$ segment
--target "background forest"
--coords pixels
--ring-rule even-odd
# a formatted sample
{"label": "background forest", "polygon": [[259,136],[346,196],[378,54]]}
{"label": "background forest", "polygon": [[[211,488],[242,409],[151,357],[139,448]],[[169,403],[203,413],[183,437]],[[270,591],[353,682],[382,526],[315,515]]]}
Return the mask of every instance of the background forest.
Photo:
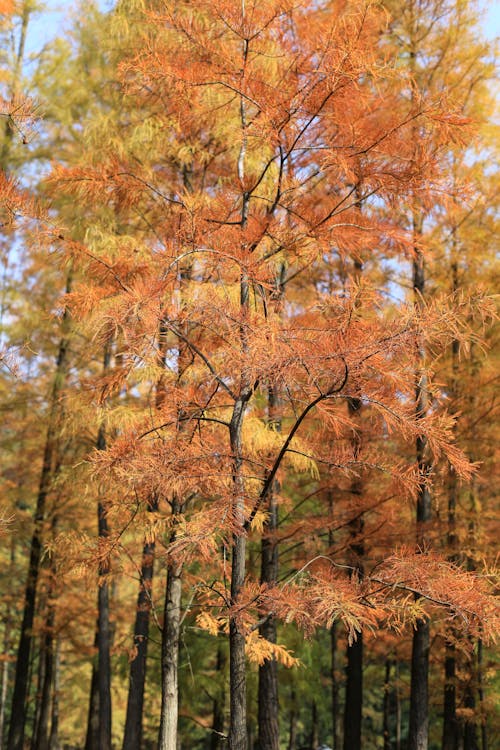
{"label": "background forest", "polygon": [[498,679],[495,675],[497,496],[495,453],[497,397],[495,284],[499,201],[492,45],[482,37],[476,8],[469,0],[121,0],[106,9],[88,2],[74,7],[67,28],[34,54],[27,43],[32,23],[50,22],[38,0],[0,0],[0,407],[2,415],[0,482],[0,746],[9,750],[280,749],[495,750],[499,745]]}

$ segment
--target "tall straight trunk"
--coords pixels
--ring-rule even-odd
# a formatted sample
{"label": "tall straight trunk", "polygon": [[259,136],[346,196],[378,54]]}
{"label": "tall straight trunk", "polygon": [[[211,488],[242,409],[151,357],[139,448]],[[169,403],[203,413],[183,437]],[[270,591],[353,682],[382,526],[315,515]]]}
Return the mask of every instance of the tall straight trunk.
{"label": "tall straight trunk", "polygon": [[[144,540],[142,558],[139,589],[134,630],[134,646],[136,654],[130,665],[128,697],[125,730],[122,750],[135,750],[141,746],[143,718],[144,696],[150,617],[152,606],[152,587],[154,570],[155,540]],[[158,363],[161,368],[165,366],[167,351],[167,330],[162,322],[159,327],[158,340]],[[162,373],[156,385],[155,404],[156,411],[160,409],[165,397],[164,377]],[[154,513],[158,510],[159,497],[155,494],[148,503],[148,512]],[[184,179],[186,188],[190,190],[189,172],[185,170]]]}
{"label": "tall straight trunk", "polygon": [[55,646],[54,669],[54,675],[52,695],[51,726],[49,740],[49,750],[59,750],[59,701],[60,679],[61,647],[61,639],[57,637]]}
{"label": "tall straight trunk", "polygon": [[395,683],[396,681],[395,690],[396,712],[396,735],[395,750],[401,750],[402,726],[402,720],[401,697],[399,681],[399,663],[396,659],[395,668]]}
{"label": "tall straight trunk", "polygon": [[[453,639],[453,632],[445,644],[443,722],[442,750],[457,750],[458,736],[458,724],[456,710],[456,651]],[[456,511],[458,492],[457,474],[451,466],[449,472],[448,495],[448,524],[447,537],[448,555],[451,562],[458,562],[458,541],[456,531]],[[458,371],[459,355],[459,342],[454,338],[451,349],[452,361],[452,376],[450,386],[450,397],[455,401],[458,397],[458,391],[459,375]],[[456,258],[456,236],[454,231],[453,235],[451,272],[452,278],[452,292],[456,293],[459,288],[458,275],[458,266]]]}
{"label": "tall straight trunk", "polygon": [[[344,716],[344,737],[343,746],[344,750],[361,750],[362,709],[363,697],[363,635],[361,631],[354,642],[347,645],[346,654],[347,659]],[[364,520],[357,503],[358,516],[349,524],[351,539],[350,549],[351,565],[355,570],[355,574],[360,578],[364,575],[363,558],[365,553],[363,540]],[[351,485],[351,495],[359,501],[362,493],[362,482],[356,478]],[[361,410],[361,402],[357,399],[350,399],[348,403],[351,418]],[[360,448],[360,439],[355,437],[353,441],[355,454]]]}
{"label": "tall straight trunk", "polygon": [[[479,747],[477,733],[477,727],[474,718],[470,720],[465,719],[463,737],[464,738],[463,745],[463,750],[479,750]],[[466,688],[464,703],[466,709],[468,709],[473,713],[475,712],[476,704],[474,689],[474,684],[469,683]]]}
{"label": "tall straight trunk", "polygon": [[55,606],[49,602],[45,627],[44,644],[40,654],[40,659],[43,659],[43,678],[41,682],[41,691],[38,717],[35,723],[35,727],[32,746],[33,750],[48,750],[49,730],[50,708],[54,670],[53,633],[55,618]]}
{"label": "tall straight trunk", "polygon": [[[43,646],[40,651],[40,660],[43,660],[43,679],[40,686],[39,710],[33,733],[32,750],[48,750],[49,744],[49,727],[51,702],[53,694],[53,685],[55,669],[54,663],[55,659],[54,648],[54,631],[56,615],[56,595],[57,577],[56,558],[52,557],[50,568],[50,574],[47,596],[47,613],[43,637]],[[56,512],[53,513],[51,528],[51,536],[53,540],[57,537],[58,517]],[[54,473],[56,474],[60,471],[60,459]]]}
{"label": "tall straight trunk", "polygon": [[390,714],[390,706],[391,690],[390,686],[391,670],[391,660],[386,657],[385,668],[385,675],[383,695],[383,743],[384,750],[391,750]]}
{"label": "tall straight trunk", "polygon": [[361,746],[362,697],[363,640],[361,632],[357,639],[347,649],[346,688],[345,693],[344,730],[344,750],[360,750]]}
{"label": "tall straight trunk", "polygon": [[[139,589],[134,630],[134,646],[136,653],[130,665],[128,698],[125,728],[123,744],[123,750],[135,750],[141,747],[145,679],[150,617],[152,603],[151,599],[155,548],[155,540],[145,542],[143,547]],[[158,506],[156,497],[148,508],[152,512],[156,511]]]}
{"label": "tall straight trunk", "polygon": [[[258,699],[258,716],[259,750],[279,750],[279,717],[277,661],[269,658],[259,668]],[[278,547],[275,537],[278,526],[278,511],[276,494],[279,489],[276,482],[268,495],[268,519],[265,526],[265,531],[261,544],[261,583],[271,586],[276,585],[278,578]],[[270,385],[268,392],[268,422],[277,431],[281,431],[281,422],[279,412],[279,399],[276,389]],[[272,643],[276,643],[277,637],[276,620],[271,614],[259,628],[260,635]]]}
{"label": "tall straight trunk", "polygon": [[224,671],[226,664],[226,655],[223,646],[219,643],[217,650],[216,670],[218,678],[213,705],[212,732],[210,742],[210,750],[220,750],[223,746],[223,739],[225,723],[225,707],[226,697]]}
{"label": "tall straight trunk", "polygon": [[[362,707],[363,699],[363,634],[361,631],[354,642],[347,645],[346,654],[347,660],[344,717],[344,750],[361,750]],[[351,566],[355,569],[357,578],[362,578],[364,573],[363,558],[365,553],[363,540],[364,520],[359,507],[363,490],[361,479],[356,476],[351,483],[350,492],[353,499],[357,516],[349,525],[350,529],[351,542],[349,548]],[[359,423],[362,407],[362,400],[351,397],[348,401],[348,410],[350,418],[355,422]],[[358,431],[354,430],[351,442],[354,457],[358,456],[362,446],[361,436]],[[354,278],[358,283],[361,277],[363,267],[360,259],[356,258],[354,262]],[[355,193],[360,197],[359,190]],[[358,211],[362,212],[360,204]]]}
{"label": "tall straight trunk", "polygon": [[336,663],[337,641],[337,622],[334,622],[330,629],[331,670],[332,682],[331,698],[332,720],[332,750],[338,750],[340,746],[338,735],[338,722],[339,700],[339,691],[336,676]]}
{"label": "tall straight trunk", "polygon": [[[240,369],[239,394],[235,400],[229,428],[230,445],[233,464],[233,489],[232,506],[234,521],[237,530],[233,535],[230,599],[231,608],[235,609],[244,584],[246,568],[245,495],[245,487],[243,475],[242,429],[245,412],[252,390],[246,374]],[[237,617],[232,613],[229,618],[230,705],[229,750],[247,750],[246,703],[246,679],[245,636],[241,629]],[[240,277],[240,344],[242,358],[248,352],[247,334],[245,324],[249,307],[249,282],[247,272],[243,270]],[[245,166],[247,146],[247,119],[245,98],[240,96],[241,145],[237,164],[238,176],[242,186],[245,182]],[[243,232],[247,226],[250,197],[245,191],[242,195],[240,226]],[[248,54],[249,44],[246,38],[242,43],[242,71],[245,70]],[[242,12],[245,16],[245,7],[243,2]],[[243,254],[245,245],[242,241]]]}
{"label": "tall straight trunk", "polygon": [[291,707],[289,723],[289,736],[287,750],[296,750],[297,721],[297,716],[296,695],[294,690],[292,688],[291,697]]}
{"label": "tall straight trunk", "polygon": [[317,750],[319,743],[319,727],[318,718],[317,703],[313,699],[311,707],[311,728],[310,732],[309,745],[311,750]]}
{"label": "tall straight trunk", "polygon": [[[99,581],[98,598],[98,617],[97,638],[98,660],[98,692],[99,700],[98,705],[99,725],[98,734],[99,750],[111,750],[112,722],[110,646],[111,642],[109,600],[109,588],[108,579],[110,571],[110,560],[108,552],[105,548],[110,533],[105,504],[99,495],[97,508],[98,522],[98,538],[101,545],[98,570]],[[111,342],[107,342],[104,349],[103,362],[103,376],[107,373],[111,361],[112,347]],[[106,447],[106,438],[104,424],[99,426],[96,446],[98,451],[104,451]]]}
{"label": "tall straight trunk", "polygon": [[486,717],[484,702],[483,671],[483,643],[481,638],[478,639],[477,665],[478,694],[481,712],[481,750],[488,750],[487,730]]}
{"label": "tall straight trunk", "polygon": [[[85,750],[92,750],[98,746],[99,718],[99,692],[98,673],[97,654],[93,658],[92,667],[91,680],[89,698],[89,704],[87,720],[87,725],[85,746]],[[96,652],[98,646],[97,625],[94,640],[94,648]]]}
{"label": "tall straight trunk", "polygon": [[[411,665],[410,705],[408,750],[428,750],[428,690],[430,627],[427,619],[422,618],[417,621],[413,635]],[[427,526],[431,518],[431,496],[427,482],[431,469],[428,454],[427,439],[423,436],[418,436],[416,442],[416,458],[421,480],[417,500],[416,525],[416,539],[417,549],[423,552],[428,543]],[[415,407],[417,420],[426,418],[428,411],[428,399],[427,380],[423,367],[425,352],[419,344],[417,352],[417,359],[415,393]],[[424,299],[425,289],[425,274],[424,259],[420,248],[416,245],[413,266],[413,285],[416,307],[420,308]],[[422,218],[414,216],[413,231],[416,240],[422,232]]]}
{"label": "tall straight trunk", "polygon": [[[33,637],[32,632],[36,603],[36,596],[41,560],[46,501],[53,477],[53,464],[57,443],[57,431],[60,409],[60,396],[65,381],[67,368],[68,341],[66,334],[69,323],[69,315],[66,309],[63,318],[62,327],[63,335],[60,341],[56,361],[55,374],[50,397],[50,408],[40,477],[34,519],[34,527],[31,541],[27,580],[25,591],[23,613],[17,657],[7,746],[8,750],[23,750],[27,708],[28,681]],[[67,277],[66,292],[69,293],[71,286],[71,270]]]}
{"label": "tall straight trunk", "polygon": [[[42,698],[45,675],[46,662],[45,643],[45,635],[40,636],[40,643],[38,651],[38,661],[36,685],[34,700],[28,700],[33,705],[34,702],[34,711],[32,729],[31,750],[36,750],[36,744],[42,704]],[[39,605],[42,612],[45,608],[45,602]]]}
{"label": "tall straight trunk", "polygon": [[[161,657],[162,694],[159,739],[158,750],[177,750],[178,701],[178,662],[181,613],[182,575],[182,564],[170,559],[167,568],[167,579],[162,636]],[[175,524],[175,517],[182,511],[182,507],[178,499],[174,498],[171,504]],[[170,536],[170,543],[174,542],[176,538],[175,529]]]}

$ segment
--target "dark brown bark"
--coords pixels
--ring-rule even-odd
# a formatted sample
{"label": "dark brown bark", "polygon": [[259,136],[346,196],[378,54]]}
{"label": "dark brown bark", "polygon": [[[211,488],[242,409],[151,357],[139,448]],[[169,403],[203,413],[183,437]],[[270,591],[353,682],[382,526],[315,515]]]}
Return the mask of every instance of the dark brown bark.
{"label": "dark brown bark", "polygon": [[51,725],[49,740],[49,750],[59,750],[59,700],[60,678],[61,644],[61,640],[57,637],[55,646],[54,667],[54,676],[52,696]]}
{"label": "dark brown bark", "polygon": [[311,706],[311,727],[309,741],[309,746],[311,750],[317,750],[319,743],[319,728],[318,717],[317,704],[314,699]]}
{"label": "dark brown bark", "polygon": [[[24,601],[23,614],[17,656],[14,687],[12,700],[8,741],[7,746],[8,750],[23,750],[27,707],[28,681],[33,637],[32,631],[35,612],[37,587],[40,569],[43,540],[43,529],[47,496],[53,479],[53,464],[57,443],[57,429],[60,411],[60,396],[65,381],[67,368],[68,341],[66,334],[69,323],[69,315],[66,310],[63,319],[63,336],[60,342],[56,362],[55,375],[50,400],[50,409],[37,497]],[[71,271],[67,280],[66,291],[69,292],[71,287]]]}
{"label": "dark brown bark", "polygon": [[455,648],[453,644],[447,642],[445,648],[445,669],[444,700],[442,750],[457,750],[458,732],[458,725],[456,713],[456,659]]}
{"label": "dark brown bark", "polygon": [[[123,744],[123,750],[135,750],[141,746],[145,679],[150,617],[152,602],[151,598],[155,549],[155,540],[145,542],[143,549],[140,578],[140,584],[134,629],[134,646],[136,653],[130,665],[129,680],[129,687],[125,729]],[[150,506],[150,511],[155,511],[159,507],[156,499]]]}
{"label": "dark brown bark", "polygon": [[[354,642],[347,645],[346,655],[347,659],[344,716],[344,750],[361,750],[362,709],[363,695],[363,635],[361,631]],[[355,478],[351,484],[351,494],[355,502],[354,506],[358,514],[349,524],[351,540],[349,549],[350,559],[350,564],[356,571],[356,575],[361,579],[364,573],[363,564],[363,558],[365,553],[363,540],[364,520],[359,508],[359,504],[362,493],[362,484],[359,478]],[[360,399],[351,398],[348,402],[349,412],[351,418],[358,414],[362,406]],[[356,456],[361,448],[361,439],[357,433],[352,438],[353,451]]]}
{"label": "dark brown bark", "polygon": [[[162,689],[162,699],[158,750],[176,750],[177,744],[178,704],[178,662],[181,613],[182,575],[182,565],[174,560],[169,560],[167,568],[167,579],[162,636],[161,659]],[[175,498],[171,503],[173,517],[181,512],[181,505]],[[170,539],[171,543],[175,541],[176,534],[174,529]]]}
{"label": "dark brown bark", "polygon": [[[430,632],[428,619],[420,619],[415,626],[412,647],[408,750],[428,750],[428,687]],[[431,467],[428,456],[427,438],[419,436],[416,441],[416,457],[421,479],[417,502],[416,524],[417,524],[416,539],[417,549],[423,553],[428,544],[427,527],[431,517],[431,497],[427,482]],[[428,411],[427,379],[422,367],[425,355],[420,345],[417,351],[417,365],[415,395],[416,419],[424,419]],[[423,255],[417,246],[413,268],[413,285],[416,306],[420,306],[425,295],[425,272]],[[420,235],[423,223],[415,218],[413,228],[415,237]]]}
{"label": "dark brown bark", "polygon": [[[237,605],[239,596],[244,584],[246,564],[246,536],[244,530],[245,513],[244,502],[244,483],[242,475],[242,453],[241,432],[246,404],[249,398],[240,398],[236,401],[230,426],[230,438],[234,469],[234,514],[236,522],[241,528],[241,532],[233,536],[230,601],[233,608]],[[247,750],[246,704],[246,680],[245,637],[236,616],[232,614],[229,619],[230,679],[230,713],[229,746],[230,750]]]}
{"label": "dark brown bark", "polygon": [[226,664],[226,654],[223,646],[219,643],[217,650],[217,656],[216,667],[217,679],[216,692],[213,703],[213,708],[212,731],[210,742],[210,750],[221,750],[223,743],[225,723],[225,704],[226,700],[225,681],[225,677],[224,673]]}
{"label": "dark brown bark", "polygon": [[331,693],[332,720],[332,750],[337,750],[340,746],[338,734],[338,723],[339,701],[339,690],[336,673],[337,632],[337,624],[335,621],[330,628],[331,660],[332,692]]}
{"label": "dark brown bark", "polygon": [[390,683],[391,677],[391,668],[392,664],[390,659],[386,659],[385,666],[385,675],[383,695],[383,744],[384,750],[391,750],[390,711],[391,687]]}
{"label": "dark brown bark", "polygon": [[362,635],[360,632],[357,639],[347,650],[346,684],[345,697],[344,724],[344,740],[343,744],[344,750],[361,750],[362,704],[362,678],[363,656],[363,642]]}
{"label": "dark brown bark", "polygon": [[395,690],[396,712],[396,723],[395,750],[401,750],[402,726],[402,719],[401,698],[399,680],[399,663],[396,659],[395,668]]}
{"label": "dark brown bark", "polygon": [[[99,750],[111,750],[112,722],[110,649],[111,643],[109,596],[109,587],[108,580],[110,572],[110,560],[106,545],[110,533],[106,510],[102,497],[98,497],[98,538],[101,546],[98,570],[99,581],[98,598],[98,617],[97,638],[98,660],[98,690],[99,700],[98,704],[99,722],[98,738]],[[112,345],[109,341],[105,346],[103,360],[103,376],[107,373],[111,361]],[[106,438],[104,426],[100,424],[96,444],[97,450],[102,451],[106,450]]]}
{"label": "dark brown bark", "polygon": [[481,750],[488,750],[487,723],[487,717],[485,712],[484,699],[483,674],[483,643],[481,637],[478,640],[477,666],[478,676],[477,674],[478,686],[478,694],[481,712]]}
{"label": "dark brown bark", "polygon": [[[277,661],[269,658],[259,668],[258,701],[258,716],[259,750],[279,750],[279,717]],[[268,516],[261,544],[261,583],[271,586],[276,585],[278,578],[278,547],[275,537],[278,525],[278,510],[276,498],[276,494],[279,489],[276,482],[268,497]],[[279,399],[275,388],[271,387],[268,390],[268,411],[269,423],[279,432],[281,425],[279,414]],[[277,637],[276,619],[271,614],[259,628],[260,635],[272,643],[276,643]]]}
{"label": "dark brown bark", "polygon": [[55,619],[55,605],[49,601],[45,628],[45,632],[43,636],[44,643],[40,653],[40,659],[43,660],[43,678],[41,682],[41,694],[39,700],[39,711],[35,727],[32,746],[33,750],[47,750],[49,739],[49,728],[50,710],[54,670],[53,634]]}
{"label": "dark brown bark", "polygon": [[297,714],[296,699],[296,695],[294,690],[292,690],[291,695],[291,707],[289,723],[289,735],[288,746],[287,750],[296,750],[297,722]]}
{"label": "dark brown bark", "polygon": [[[464,724],[464,731],[463,735],[464,739],[463,746],[463,750],[479,750],[477,731],[477,726],[474,718],[466,720]],[[475,713],[476,703],[474,691],[474,686],[471,681],[466,687],[464,703],[465,707]],[[474,677],[475,670],[471,670]]]}
{"label": "dark brown bark", "polygon": [[[85,746],[85,750],[94,750],[98,745],[99,719],[99,690],[98,675],[97,654],[93,658],[91,680],[89,699],[89,704]],[[96,628],[94,643],[94,648],[97,652],[97,627]]]}

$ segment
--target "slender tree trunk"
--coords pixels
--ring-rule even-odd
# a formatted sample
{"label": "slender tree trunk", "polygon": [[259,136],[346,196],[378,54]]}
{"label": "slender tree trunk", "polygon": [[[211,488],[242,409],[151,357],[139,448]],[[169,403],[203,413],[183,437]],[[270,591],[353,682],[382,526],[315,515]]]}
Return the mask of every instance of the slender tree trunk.
{"label": "slender tree trunk", "polygon": [[458,727],[456,715],[456,659],[455,648],[453,644],[447,642],[445,648],[445,670],[443,727],[442,750],[457,750],[457,737]]}
{"label": "slender tree trunk", "polygon": [[[98,538],[101,545],[98,572],[99,579],[98,600],[98,619],[97,638],[98,660],[98,689],[99,699],[98,704],[99,726],[98,734],[99,750],[111,750],[112,724],[110,644],[111,642],[109,600],[109,589],[110,559],[106,546],[110,531],[105,506],[101,496],[99,496],[97,509],[98,519]],[[107,373],[111,362],[112,346],[110,340],[105,346],[103,358],[103,376]],[[96,446],[98,451],[104,451],[106,447],[106,438],[104,424],[99,426]]]}
{"label": "slender tree trunk", "polygon": [[385,675],[383,697],[383,744],[384,750],[391,750],[390,714],[390,708],[391,688],[390,684],[391,674],[391,660],[387,657],[385,664]]}
{"label": "slender tree trunk", "polygon": [[[345,692],[344,725],[344,750],[361,750],[362,709],[363,697],[363,635],[361,631],[354,642],[347,645],[346,687]],[[358,516],[349,524],[350,528],[351,541],[349,549],[350,553],[350,564],[356,571],[356,575],[361,579],[364,573],[363,558],[365,553],[363,540],[364,522],[363,516],[360,510],[360,504],[363,488],[360,478],[356,477],[352,480],[350,489],[354,507]],[[348,403],[349,418],[359,424],[363,402],[357,398],[349,398]],[[354,458],[358,457],[362,447],[361,434],[354,429],[351,444]],[[362,263],[360,259],[354,259],[354,277],[358,283],[362,273]],[[355,194],[360,197],[358,189]]]}
{"label": "slender tree trunk", "polygon": [[[33,722],[31,744],[31,750],[36,750],[36,746],[42,703],[42,697],[45,678],[46,661],[45,642],[45,635],[40,635],[40,643],[38,651],[38,663],[35,694]],[[43,611],[45,608],[45,602],[39,607]]]}
{"label": "slender tree trunk", "polygon": [[[477,735],[477,727],[473,716],[470,720],[466,718],[464,726],[464,739],[463,750],[479,750],[479,747]],[[474,692],[474,684],[469,683],[466,688],[464,704],[466,708],[470,710],[473,714],[475,712],[476,704]],[[473,679],[475,676],[473,673]]]}
{"label": "slender tree trunk", "polygon": [[319,743],[319,729],[318,718],[317,703],[313,699],[311,707],[311,729],[310,733],[309,744],[310,750],[317,750]]}
{"label": "slender tree trunk", "polygon": [[224,671],[226,664],[226,655],[223,646],[219,643],[217,650],[216,672],[218,677],[215,697],[213,703],[213,708],[212,731],[210,742],[210,750],[220,750],[223,745],[223,739],[225,724],[225,704],[226,700]]}
{"label": "slender tree trunk", "polygon": [[[410,706],[408,750],[428,750],[428,688],[430,629],[428,620],[421,618],[416,624],[413,636],[411,666]],[[418,469],[422,478],[418,494],[416,519],[417,527],[416,537],[417,549],[424,552],[428,542],[426,528],[431,518],[431,496],[427,482],[431,469],[428,457],[427,439],[420,435],[416,441],[416,454]],[[425,355],[423,348],[419,346],[417,356],[416,391],[415,395],[417,419],[424,419],[428,411],[427,379],[422,367]],[[416,306],[420,307],[424,298],[425,288],[425,272],[423,255],[420,249],[416,247],[413,268],[413,285]],[[414,218],[413,227],[415,239],[421,234],[422,220]]]}
{"label": "slender tree trunk", "polygon": [[[1,750],[4,748],[3,736],[4,732],[5,716],[8,683],[9,677],[9,662],[6,658],[2,665],[2,672],[0,694],[0,746]],[[6,626],[4,641],[4,654],[8,655],[10,650],[10,641],[8,637],[8,630]]]}
{"label": "slender tree trunk", "polygon": [[[361,631],[354,642],[347,645],[346,685],[345,692],[344,723],[344,739],[343,746],[344,750],[361,750],[362,709],[363,697],[363,635]],[[352,541],[350,545],[351,564],[360,578],[363,576],[363,558],[365,553],[363,540],[364,522],[363,517],[359,510],[359,502],[362,492],[362,485],[360,479],[354,479],[351,485],[351,495],[357,499],[356,508],[359,514],[350,524],[350,532]],[[357,399],[349,399],[349,412],[351,416],[355,415],[361,407],[361,402]],[[355,455],[360,450],[360,438],[353,437]]]}
{"label": "slender tree trunk", "polygon": [[287,750],[296,750],[297,721],[297,717],[296,696],[295,692],[292,688],[291,697],[291,707],[289,725],[289,735],[288,746]]}
{"label": "slender tree trunk", "polygon": [[59,724],[59,701],[60,679],[61,645],[61,639],[57,637],[55,646],[54,669],[54,676],[52,696],[51,725],[49,740],[49,750],[59,750],[59,740],[58,736]]}
{"label": "slender tree trunk", "polygon": [[330,629],[331,659],[332,690],[331,695],[332,721],[332,750],[338,750],[340,746],[338,735],[338,722],[339,700],[339,690],[336,675],[336,663],[337,641],[337,622],[334,622]]}
{"label": "slender tree trunk", "polygon": [[487,718],[485,710],[484,701],[483,672],[483,643],[481,637],[478,640],[477,667],[478,673],[477,677],[478,683],[478,694],[481,711],[481,750],[488,750],[487,731],[487,724],[486,722]]}
{"label": "slender tree trunk", "polygon": [[[162,689],[162,699],[158,750],[177,750],[178,701],[178,664],[181,611],[182,577],[182,565],[174,560],[169,560],[167,571],[167,579],[162,638],[161,659]],[[181,505],[177,499],[172,499],[172,514],[175,518],[182,510]],[[170,539],[170,543],[175,542],[176,534],[174,529]]]}
{"label": "slender tree trunk", "polygon": [[[235,401],[229,429],[231,451],[233,463],[233,489],[232,508],[235,525],[238,530],[233,536],[230,601],[233,611],[229,619],[230,706],[229,750],[247,750],[246,705],[246,677],[245,638],[234,611],[244,584],[246,565],[245,492],[243,475],[242,428],[246,408],[251,395],[251,389],[247,375],[240,371],[240,387],[239,394]],[[240,333],[241,354],[243,357],[248,350],[245,322],[248,315],[249,301],[249,284],[247,272],[243,271],[240,278],[240,312],[241,316]],[[238,177],[242,186],[245,182],[245,166],[247,143],[247,120],[245,99],[241,95],[240,99],[241,145],[238,160]],[[247,225],[249,208],[249,195],[245,191],[242,196],[241,219],[240,224],[243,233]],[[248,39],[243,41],[242,60],[242,70],[245,70],[248,54]],[[242,241],[242,251],[245,252],[245,245]],[[244,16],[244,3],[242,9]]]}
{"label": "slender tree trunk", "polygon": [[44,638],[44,645],[41,651],[40,657],[43,661],[44,665],[43,670],[43,679],[41,685],[41,691],[39,712],[35,727],[32,746],[33,750],[48,750],[48,740],[50,709],[54,668],[53,639],[53,632],[55,620],[55,607],[49,603],[49,607],[46,622]]}
{"label": "slender tree trunk", "polygon": [[[86,737],[85,746],[85,750],[94,750],[98,745],[99,719],[99,689],[98,676],[97,653],[93,659],[90,690]],[[94,648],[97,652],[98,642],[98,638],[97,634],[98,628],[96,627],[94,642]]]}
{"label": "slender tree trunk", "polygon": [[[28,681],[33,637],[32,632],[36,602],[36,594],[39,575],[42,549],[46,501],[53,477],[53,463],[57,442],[57,430],[60,408],[60,398],[63,385],[65,381],[67,368],[68,340],[65,335],[69,322],[69,313],[65,311],[63,319],[63,336],[60,341],[56,364],[56,368],[50,401],[50,409],[40,478],[34,520],[34,527],[31,541],[27,580],[25,592],[23,615],[17,657],[7,750],[23,750],[27,707]],[[69,292],[71,287],[71,270],[67,280],[66,291]]]}
{"label": "slender tree trunk", "polygon": [[[145,542],[143,549],[139,590],[134,631],[134,646],[136,653],[130,665],[128,698],[123,750],[135,750],[141,747],[145,679],[150,617],[152,603],[151,599],[155,548],[155,541]],[[156,498],[150,506],[150,511],[156,511],[158,506]]]}
{"label": "slender tree trunk", "polygon": [[[52,557],[50,568],[47,596],[47,613],[43,637],[43,646],[40,651],[40,658],[43,662],[43,679],[39,688],[40,694],[39,712],[34,729],[32,746],[33,750],[49,750],[49,727],[51,703],[53,695],[53,684],[55,671],[54,662],[55,658],[54,651],[54,633],[56,614],[57,578],[56,558]],[[57,537],[58,517],[54,511],[51,526],[51,536],[53,540]],[[59,473],[61,466],[60,459],[58,459],[55,474]]]}
{"label": "slender tree trunk", "polygon": [[[279,718],[277,663],[275,659],[268,659],[259,668],[258,703],[259,750],[279,750]],[[268,495],[268,519],[265,526],[265,531],[261,544],[261,584],[276,585],[278,578],[278,547],[275,537],[278,525],[278,510],[276,498],[276,493],[279,489],[276,483]],[[279,400],[275,387],[269,387],[268,394],[268,420],[274,429],[280,432],[281,424],[279,413]],[[276,643],[277,637],[276,620],[271,614],[259,629],[260,635],[272,643]]]}
{"label": "slender tree trunk", "polygon": [[401,728],[402,722],[401,697],[400,693],[399,676],[399,663],[396,659],[395,670],[395,678],[396,682],[395,689],[396,713],[396,739],[395,750],[401,750],[401,744],[402,732]]}
{"label": "slender tree trunk", "polygon": [[345,695],[344,730],[344,750],[360,750],[361,746],[362,697],[363,640],[360,632],[357,639],[347,650],[346,688]]}

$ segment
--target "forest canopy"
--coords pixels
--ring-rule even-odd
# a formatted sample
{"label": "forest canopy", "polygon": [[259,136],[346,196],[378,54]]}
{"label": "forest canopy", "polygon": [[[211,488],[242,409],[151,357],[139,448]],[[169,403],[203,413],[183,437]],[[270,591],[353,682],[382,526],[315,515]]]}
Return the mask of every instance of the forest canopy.
{"label": "forest canopy", "polygon": [[493,44],[483,36],[476,6],[467,0],[130,0],[74,5],[66,24],[36,54],[29,48],[30,29],[52,16],[37,0],[0,1],[0,406],[3,419],[0,474],[0,747],[9,750],[285,750],[494,750],[500,734],[495,648],[498,627],[496,545],[498,534],[496,455],[497,411],[498,140]]}

